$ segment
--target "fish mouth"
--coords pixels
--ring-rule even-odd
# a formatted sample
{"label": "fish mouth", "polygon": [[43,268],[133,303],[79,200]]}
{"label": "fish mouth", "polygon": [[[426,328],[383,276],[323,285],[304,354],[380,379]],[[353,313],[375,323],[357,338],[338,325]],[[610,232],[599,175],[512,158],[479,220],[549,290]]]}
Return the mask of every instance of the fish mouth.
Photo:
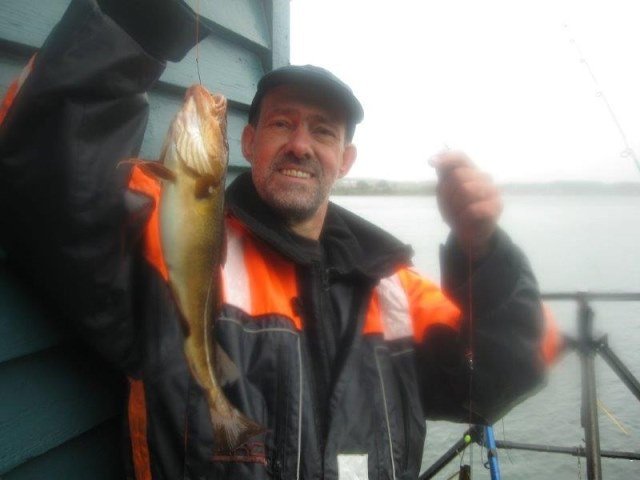
{"label": "fish mouth", "polygon": [[188,88],[185,93],[184,102],[186,103],[191,99],[194,101],[200,116],[212,115],[216,117],[221,117],[226,116],[227,104],[227,100],[225,96],[221,94],[213,94],[201,85],[196,84]]}
{"label": "fish mouth", "polygon": [[227,106],[227,98],[220,94],[211,94],[212,105],[211,108],[212,111],[217,117],[226,112]]}
{"label": "fish mouth", "polygon": [[211,111],[214,116],[218,119],[218,124],[225,142],[225,147],[228,151],[227,134],[227,101],[226,97],[220,94],[210,94],[212,100]]}
{"label": "fish mouth", "polygon": [[200,85],[195,85],[186,90],[184,105],[175,120],[173,135],[176,151],[184,166],[197,176],[219,176],[225,173],[228,158],[228,145],[226,137],[226,118],[227,100],[223,95],[210,93],[206,88]]}

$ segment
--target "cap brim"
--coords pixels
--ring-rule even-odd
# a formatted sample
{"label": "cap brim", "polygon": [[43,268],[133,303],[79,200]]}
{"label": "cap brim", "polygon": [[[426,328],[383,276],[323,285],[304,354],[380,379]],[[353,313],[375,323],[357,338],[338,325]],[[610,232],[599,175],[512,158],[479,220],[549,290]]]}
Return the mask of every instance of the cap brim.
{"label": "cap brim", "polygon": [[307,89],[315,89],[335,100],[345,108],[348,126],[352,130],[361,122],[364,116],[363,107],[350,88],[343,82],[330,72],[322,68],[310,65],[302,66],[288,66],[269,72],[260,80],[256,94],[252,102],[249,114],[249,121],[253,120],[264,95],[272,89],[278,86],[287,84],[303,86]]}

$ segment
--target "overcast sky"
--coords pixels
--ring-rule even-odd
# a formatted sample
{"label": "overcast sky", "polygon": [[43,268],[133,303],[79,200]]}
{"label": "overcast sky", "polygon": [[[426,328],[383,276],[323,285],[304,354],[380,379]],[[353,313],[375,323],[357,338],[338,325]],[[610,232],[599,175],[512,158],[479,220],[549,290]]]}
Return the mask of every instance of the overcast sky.
{"label": "overcast sky", "polygon": [[[354,140],[360,153],[350,176],[420,180],[436,178],[426,160],[446,145],[464,150],[498,181],[531,181],[569,179],[616,181],[640,181],[640,174],[629,157],[621,157],[625,144],[598,91],[603,91],[636,154],[640,156],[640,2],[636,0],[579,1],[559,0],[518,1],[514,0],[381,1],[371,0],[291,0],[291,60],[293,64],[313,63],[330,69],[350,85],[364,106],[365,119],[358,129]],[[571,39],[575,39],[599,85],[593,79]]]}

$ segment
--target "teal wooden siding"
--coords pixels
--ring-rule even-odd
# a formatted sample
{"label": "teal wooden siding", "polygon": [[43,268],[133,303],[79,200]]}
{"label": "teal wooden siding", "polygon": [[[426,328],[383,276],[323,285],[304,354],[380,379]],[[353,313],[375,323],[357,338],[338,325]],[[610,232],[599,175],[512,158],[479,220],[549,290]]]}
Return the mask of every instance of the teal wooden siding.
{"label": "teal wooden siding", "polygon": [[[122,479],[121,450],[124,380],[93,355],[78,345],[64,318],[58,318],[41,306],[37,297],[8,270],[0,248],[0,479],[5,480],[42,479]],[[228,132],[230,148],[230,177],[247,167],[240,150],[240,136],[257,82],[264,72],[289,62],[289,0],[200,0],[200,14],[213,21],[214,33],[200,44],[200,73],[203,84],[213,91],[223,93],[229,100]],[[0,97],[4,96],[7,88],[65,11],[70,0],[3,0],[0,4]],[[170,121],[180,105],[185,88],[198,81],[194,48],[181,63],[169,65],[150,95],[150,119],[141,154],[144,158],[156,158]],[[194,8],[197,0],[187,0]]]}
{"label": "teal wooden siding", "polygon": [[80,465],[102,465],[99,474],[83,478],[122,478],[120,438],[124,392],[124,380],[117,374],[79,344],[68,329],[64,318],[56,318],[40,306],[37,300],[7,269],[4,264],[0,264],[0,477],[4,480],[23,478],[73,478],[79,466],[62,460],[85,448]]}
{"label": "teal wooden siding", "polygon": [[[287,0],[200,0],[200,14],[213,22],[214,33],[201,42],[199,50],[200,76],[204,85],[212,91],[224,94],[230,101],[229,117],[230,169],[232,174],[248,166],[241,155],[239,142],[241,130],[244,125],[247,111],[259,78],[267,71],[289,62],[289,5]],[[0,5],[0,43],[0,89],[0,95],[4,94],[10,82],[18,73],[31,54],[43,43],[48,33],[63,13],[69,0],[4,0]],[[185,88],[198,82],[195,48],[179,63],[169,63],[165,72],[151,94],[151,112],[148,129],[141,155],[147,158],[157,158],[164,136]],[[187,0],[195,8],[196,0]]]}

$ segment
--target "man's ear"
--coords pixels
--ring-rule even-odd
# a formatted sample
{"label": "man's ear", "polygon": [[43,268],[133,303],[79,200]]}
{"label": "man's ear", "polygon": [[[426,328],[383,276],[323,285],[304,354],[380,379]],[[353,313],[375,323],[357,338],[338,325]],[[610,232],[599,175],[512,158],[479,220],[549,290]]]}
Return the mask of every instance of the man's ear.
{"label": "man's ear", "polygon": [[343,153],[343,161],[338,173],[338,178],[342,178],[348,173],[355,162],[357,155],[357,147],[353,144],[347,144]]}
{"label": "man's ear", "polygon": [[243,155],[248,162],[252,164],[253,158],[253,143],[255,135],[255,128],[252,124],[247,124],[244,128],[242,133],[241,140],[242,151]]}

